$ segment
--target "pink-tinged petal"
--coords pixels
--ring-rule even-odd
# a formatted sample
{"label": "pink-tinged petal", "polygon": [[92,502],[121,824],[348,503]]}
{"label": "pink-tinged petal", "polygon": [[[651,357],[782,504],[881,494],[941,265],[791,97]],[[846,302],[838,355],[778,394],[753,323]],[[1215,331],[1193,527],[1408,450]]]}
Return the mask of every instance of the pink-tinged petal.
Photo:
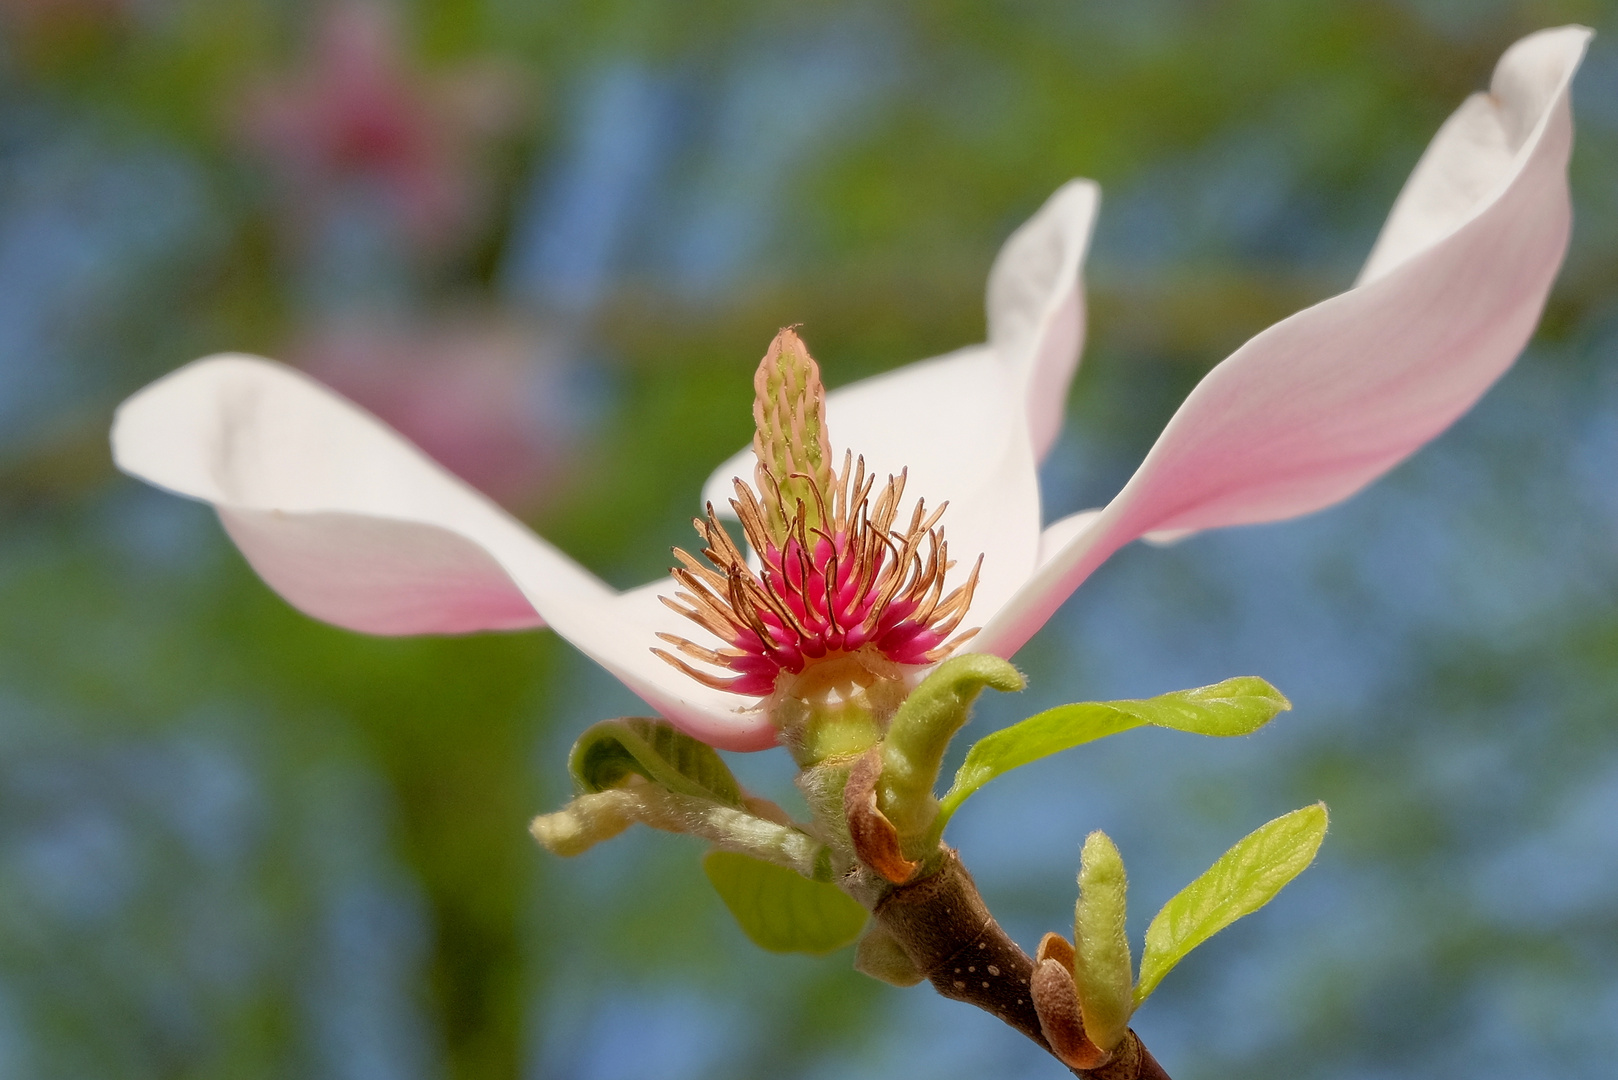
{"label": "pink-tinged petal", "polygon": [[[952,588],[979,554],[985,556],[972,607],[962,625],[975,626],[1009,599],[1037,565],[1040,514],[1036,459],[1055,437],[1078,356],[1083,318],[1077,283],[1099,195],[1093,183],[1075,180],[1061,188],[1004,245],[989,278],[988,301],[991,343],[917,362],[828,393],[827,422],[836,461],[849,449],[881,478],[908,468],[906,507],[919,496],[931,506],[949,502],[943,523],[951,554],[960,564]],[[752,479],[755,459],[749,447],[717,468],[704,488],[703,499],[727,513],[733,477]]]}
{"label": "pink-tinged petal", "polygon": [[1568,89],[1590,31],[1570,27],[1533,34],[1510,48],[1497,66],[1491,94],[1474,96],[1440,132],[1399,199],[1360,285],[1265,330],[1209,373],[1182,405],[1130,482],[1097,519],[1051,558],[975,640],[973,648],[1008,656],[1023,644],[1087,575],[1118,547],[1146,533],[1167,533],[1284,519],[1326,507],[1358,491],[1450,425],[1508,368],[1532,334],[1565,250],[1571,220],[1566,172],[1572,134]]}
{"label": "pink-tinged petal", "polygon": [[124,471],[177,493],[211,503],[251,564],[285,599],[317,618],[359,631],[382,634],[453,633],[550,625],[670,720],[718,747],[755,750],[774,742],[774,730],[760,714],[740,711],[737,697],[701,686],[651,654],[659,630],[693,637],[691,625],[655,601],[665,582],[619,595],[371,416],[292,369],[252,357],[224,356],[197,361],[140,391],[119,408],[112,435],[114,457]]}
{"label": "pink-tinged petal", "polygon": [[539,627],[543,621],[501,565],[483,548],[457,532],[434,525],[339,512],[288,513],[279,509],[252,509],[221,504],[216,507],[227,532],[268,585],[313,618],[358,631],[382,635],[447,634]]}
{"label": "pink-tinged petal", "polygon": [[[223,355],[198,361],[157,381],[126,401],[118,410],[112,435],[114,457],[125,471],[178,493],[214,504],[265,579],[298,608],[337,625],[374,634],[450,633],[542,625],[540,617],[501,564],[500,553],[538,543],[526,529],[373,417],[290,368],[254,358]],[[569,562],[560,574],[588,579]]]}
{"label": "pink-tinged petal", "polygon": [[988,340],[999,357],[1022,377],[1025,406],[1036,457],[1043,460],[1058,436],[1065,415],[1068,387],[1078,366],[1085,327],[1085,310],[1079,279],[1099,203],[1099,187],[1090,180],[1073,180],[1062,187],[1004,243],[991,269],[987,289]]}

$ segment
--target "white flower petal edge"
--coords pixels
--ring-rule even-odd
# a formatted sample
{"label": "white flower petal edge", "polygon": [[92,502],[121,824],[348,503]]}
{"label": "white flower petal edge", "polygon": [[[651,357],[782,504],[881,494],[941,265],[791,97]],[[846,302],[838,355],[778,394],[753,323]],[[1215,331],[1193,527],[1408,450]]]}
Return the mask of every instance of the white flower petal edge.
{"label": "white flower petal edge", "polygon": [[703,687],[661,662],[649,651],[655,631],[683,623],[647,590],[618,594],[364,411],[292,369],[251,356],[218,356],[197,361],[153,383],[120,406],[112,432],[113,457],[124,471],[177,493],[211,503],[248,560],[271,587],[307,614],[343,627],[375,634],[453,633],[551,625],[665,716],[714,746],[755,750],[772,744],[775,732],[764,717],[740,712],[741,699]]}
{"label": "white flower petal edge", "polygon": [[1322,509],[1355,493],[1449,426],[1508,368],[1531,336],[1566,248],[1571,218],[1566,171],[1572,137],[1569,86],[1591,34],[1583,27],[1566,27],[1533,34],[1510,47],[1497,66],[1489,95],[1475,95],[1441,128],[1396,203],[1358,285],[1263,331],[1210,372],[1185,400],[1124,490],[1049,557],[1010,602],[987,623],[972,648],[1004,656],[1013,654],[1097,566],[1119,547],[1143,535],[1279,520]]}
{"label": "white flower petal edge", "polygon": [[[982,575],[963,626],[976,626],[1005,603],[1033,572],[1039,556],[1040,508],[1036,466],[1059,432],[1070,381],[1077,367],[1084,325],[1080,275],[1100,197],[1095,183],[1077,179],[1064,185],[1004,243],[991,269],[987,290],[988,343],[911,364],[829,392],[826,418],[837,461],[849,449],[880,477],[908,469],[907,500],[923,497],[931,507],[949,502],[943,521],[952,556],[964,567],[983,554]],[[718,466],[705,485],[702,497],[729,518],[733,477],[752,478],[755,458],[749,446]]]}

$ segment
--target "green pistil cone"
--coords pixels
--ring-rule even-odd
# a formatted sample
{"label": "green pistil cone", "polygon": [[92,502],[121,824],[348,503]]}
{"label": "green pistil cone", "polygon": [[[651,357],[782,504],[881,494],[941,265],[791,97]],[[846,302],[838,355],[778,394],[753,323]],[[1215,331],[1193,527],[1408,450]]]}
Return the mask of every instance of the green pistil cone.
{"label": "green pistil cone", "polygon": [[825,526],[821,500],[832,491],[833,472],[830,447],[824,416],[825,393],[818,366],[793,328],[784,328],[771,343],[755,375],[755,450],[759,463],[756,487],[763,503],[771,536],[777,545],[784,544],[801,509],[805,532]]}

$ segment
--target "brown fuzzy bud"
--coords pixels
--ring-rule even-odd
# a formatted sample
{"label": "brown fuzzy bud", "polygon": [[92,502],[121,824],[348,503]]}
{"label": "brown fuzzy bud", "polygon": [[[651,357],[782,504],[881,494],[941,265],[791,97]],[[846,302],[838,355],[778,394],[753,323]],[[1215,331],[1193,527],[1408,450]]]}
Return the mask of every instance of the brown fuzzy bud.
{"label": "brown fuzzy bud", "polygon": [[850,770],[844,792],[844,810],[855,852],[861,860],[893,884],[903,884],[913,876],[920,863],[904,859],[897,830],[877,806],[876,786],[882,766],[881,746],[871,748],[859,757]]}
{"label": "brown fuzzy bud", "polygon": [[1057,935],[1047,934],[1040,947],[1039,956],[1030,984],[1030,991],[1043,1033],[1055,1056],[1072,1069],[1094,1070],[1108,1063],[1113,1056],[1095,1045],[1085,1034],[1079,1000],[1071,969],[1072,946]]}

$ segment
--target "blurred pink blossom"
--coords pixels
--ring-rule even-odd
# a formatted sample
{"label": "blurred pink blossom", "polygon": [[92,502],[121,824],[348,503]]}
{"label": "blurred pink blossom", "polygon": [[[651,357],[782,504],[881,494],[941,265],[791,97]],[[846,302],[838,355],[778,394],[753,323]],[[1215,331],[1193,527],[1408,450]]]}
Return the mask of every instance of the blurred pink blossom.
{"label": "blurred pink blossom", "polygon": [[242,140],[270,165],[295,222],[307,229],[357,188],[380,200],[404,238],[419,251],[451,247],[477,222],[484,200],[484,183],[477,153],[480,142],[511,129],[522,116],[522,82],[509,70],[479,63],[432,76],[415,66],[402,45],[400,29],[389,8],[369,0],[338,0],[323,11],[301,73],[262,81],[250,90],[238,120]]}
{"label": "blurred pink blossom", "polygon": [[358,403],[410,439],[455,474],[509,508],[531,509],[554,490],[563,473],[573,436],[566,373],[547,348],[544,338],[525,323],[470,315],[433,324],[373,316],[336,321],[308,331],[290,348],[290,358],[312,375]]}

